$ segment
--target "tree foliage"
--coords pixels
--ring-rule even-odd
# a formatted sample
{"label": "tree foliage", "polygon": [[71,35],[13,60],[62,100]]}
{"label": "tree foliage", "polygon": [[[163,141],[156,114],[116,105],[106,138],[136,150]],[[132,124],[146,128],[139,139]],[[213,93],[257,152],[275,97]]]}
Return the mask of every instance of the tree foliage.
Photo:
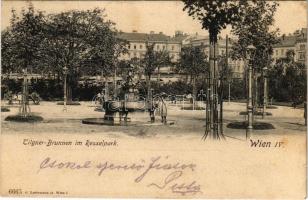
{"label": "tree foliage", "polygon": [[99,74],[103,71],[106,76],[113,72],[115,56],[116,57],[124,50],[122,42],[116,38],[116,31],[114,27],[114,23],[104,19],[104,10],[98,9],[82,11],[75,10],[64,12],[50,16],[50,22],[48,25],[48,36],[44,44],[46,47],[46,62],[53,66],[55,70],[62,72],[65,65],[68,69],[70,75],[78,77],[81,74],[92,75]]}
{"label": "tree foliage", "polygon": [[147,42],[146,47],[146,52],[144,56],[141,60],[141,65],[144,70],[145,75],[149,77],[153,74],[155,70],[166,65],[171,64],[171,58],[166,50],[158,51],[154,51],[155,43],[151,43]]}
{"label": "tree foliage", "polygon": [[97,8],[92,10],[81,11],[75,10],[47,15],[40,11],[35,11],[31,3],[27,10],[22,10],[20,17],[13,9],[12,13],[11,26],[2,33],[2,47],[3,72],[18,72],[22,68],[29,68],[34,72],[39,72],[43,74],[49,73],[58,74],[61,78],[65,67],[68,69],[68,88],[76,84],[81,75],[97,75],[103,73],[105,77],[109,76],[113,72],[119,56],[126,51],[125,46],[126,42],[121,40],[116,37],[117,31],[114,27],[114,23],[106,19],[105,11]]}
{"label": "tree foliage", "polygon": [[232,1],[228,0],[219,0],[211,1],[205,0],[207,1],[201,0],[182,0],[185,4],[183,10],[187,10],[189,15],[198,20],[201,21],[203,29],[209,30],[210,34],[210,41],[217,41],[217,36],[221,30],[226,28],[228,24],[232,24],[240,20],[242,16],[245,12],[245,8],[248,3],[247,0]]}
{"label": "tree foliage", "polygon": [[254,67],[257,67],[259,71],[264,67],[269,64],[270,60],[270,56],[273,50],[273,45],[279,42],[277,35],[279,31],[278,29],[270,30],[274,23],[274,15],[276,11],[278,4],[277,2],[270,2],[262,0],[254,2],[250,2],[245,9],[246,11],[242,18],[233,25],[232,34],[237,35],[237,40],[232,47],[232,57],[235,59],[246,59],[246,50],[249,45],[253,45],[256,49],[254,57]]}
{"label": "tree foliage", "polygon": [[269,95],[277,101],[293,102],[294,104],[298,104],[306,101],[307,87],[307,83],[306,68],[304,64],[300,63],[294,61],[294,51],[287,51],[286,57],[277,60],[275,65],[269,70]]}
{"label": "tree foliage", "polygon": [[176,65],[176,71],[186,74],[190,75],[192,77],[197,77],[203,74],[203,75],[208,73],[209,68],[209,64],[207,61],[207,57],[204,53],[204,49],[202,46],[198,46],[194,47],[191,46],[182,48],[182,50],[180,54],[180,58],[177,64]]}
{"label": "tree foliage", "polygon": [[219,75],[221,80],[224,80],[231,81],[233,73],[233,71],[231,67],[227,64],[227,59],[226,55],[222,55],[218,56],[218,65],[220,69],[219,72],[220,72]]}
{"label": "tree foliage", "polygon": [[46,19],[42,11],[35,11],[31,3],[28,8],[22,10],[20,16],[16,12],[15,10],[12,10],[12,17],[10,27],[3,31],[1,36],[2,42],[1,46],[2,68],[2,73],[15,72],[21,72],[21,69],[29,69],[34,71],[38,71],[41,66],[42,50],[41,44],[44,39],[44,27],[46,23]]}
{"label": "tree foliage", "polygon": [[192,46],[188,46],[190,47],[186,47],[182,48],[182,50],[180,54],[180,58],[177,64],[176,65],[176,71],[189,75],[191,78],[193,89],[193,97],[196,99],[197,92],[196,87],[197,89],[196,83],[196,79],[201,76],[208,76],[209,68],[209,64],[207,61],[207,57],[204,53],[204,47],[202,46],[198,46],[194,47]]}

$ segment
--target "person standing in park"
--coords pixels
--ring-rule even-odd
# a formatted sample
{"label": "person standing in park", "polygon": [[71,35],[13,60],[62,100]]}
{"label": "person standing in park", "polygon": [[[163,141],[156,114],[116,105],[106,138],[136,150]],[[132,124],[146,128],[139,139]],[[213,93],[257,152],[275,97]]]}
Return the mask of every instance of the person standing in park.
{"label": "person standing in park", "polygon": [[152,99],[152,101],[148,103],[148,110],[150,115],[150,119],[151,123],[154,123],[155,121],[155,116],[154,111],[155,113],[155,107],[153,101]]}
{"label": "person standing in park", "polygon": [[305,124],[307,127],[307,103],[305,100],[304,105],[304,114]]}
{"label": "person standing in park", "polygon": [[103,92],[101,92],[100,95],[100,102],[103,106],[103,104],[105,101],[105,96]]}
{"label": "person standing in park", "polygon": [[95,100],[95,105],[96,103],[101,104],[101,94],[99,91],[96,95]]}
{"label": "person standing in park", "polygon": [[164,99],[164,95],[162,95],[161,94],[160,99],[159,109],[161,117],[161,121],[163,124],[167,124],[167,118],[166,120],[167,116],[167,107],[166,103]]}

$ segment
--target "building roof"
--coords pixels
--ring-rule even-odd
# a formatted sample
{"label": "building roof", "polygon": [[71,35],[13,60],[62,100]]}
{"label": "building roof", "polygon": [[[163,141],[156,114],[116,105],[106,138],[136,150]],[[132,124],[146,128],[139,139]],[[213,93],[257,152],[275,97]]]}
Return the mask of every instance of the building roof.
{"label": "building roof", "polygon": [[187,35],[176,35],[178,36],[171,37],[169,41],[170,42],[181,43],[189,36]]}
{"label": "building roof", "polygon": [[300,42],[307,41],[307,28],[303,28],[300,30],[295,31],[292,35],[284,35],[279,38],[280,40],[280,42],[278,44],[274,45],[274,48],[281,47],[294,47],[297,42]]}
{"label": "building roof", "polygon": [[[210,45],[209,36],[207,35],[191,35],[189,38],[188,36],[184,44],[186,46],[188,46],[192,44],[199,46],[197,45],[205,45],[203,46],[208,47]],[[221,37],[218,37],[218,41],[217,41],[219,46],[222,47],[226,46],[226,39]],[[229,41],[228,45],[231,46],[233,45],[236,40],[236,39],[229,37]]]}
{"label": "building roof", "polygon": [[175,43],[182,43],[182,42],[186,37],[187,39],[187,35],[178,35],[171,37],[164,34],[160,32],[161,33],[143,33],[133,32],[129,33],[125,32],[120,32],[118,35],[119,38],[129,41],[144,42],[149,41],[156,42]]}
{"label": "building roof", "polygon": [[153,33],[148,34],[146,33],[136,33],[138,32],[127,33],[121,32],[123,33],[119,33],[118,36],[120,38],[129,41],[158,41],[167,42],[170,38],[170,37],[162,33],[157,34]]}
{"label": "building roof", "polygon": [[279,38],[280,40],[280,42],[278,44],[274,45],[274,49],[276,47],[291,47],[295,46],[296,42],[296,36],[292,35],[290,36],[283,36]]}

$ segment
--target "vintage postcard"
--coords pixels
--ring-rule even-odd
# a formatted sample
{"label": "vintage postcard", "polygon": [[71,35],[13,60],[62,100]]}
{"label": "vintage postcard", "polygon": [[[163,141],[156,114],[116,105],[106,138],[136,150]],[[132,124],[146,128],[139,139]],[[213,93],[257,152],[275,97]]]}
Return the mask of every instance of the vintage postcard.
{"label": "vintage postcard", "polygon": [[15,1],[3,0],[1,4],[1,102],[0,191],[3,197],[84,197],[129,198],[278,199],[304,199],[306,195],[307,139],[307,1],[228,1],[224,0],[140,1]]}

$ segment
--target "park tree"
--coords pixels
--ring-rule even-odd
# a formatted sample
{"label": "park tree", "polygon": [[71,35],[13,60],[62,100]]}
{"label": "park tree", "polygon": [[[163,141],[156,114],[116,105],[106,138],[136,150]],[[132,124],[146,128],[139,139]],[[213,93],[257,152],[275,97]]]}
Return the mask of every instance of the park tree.
{"label": "park tree", "polygon": [[45,63],[53,70],[62,75],[64,66],[68,69],[67,78],[68,88],[67,86],[68,101],[72,101],[72,88],[77,85],[78,80],[81,75],[95,75],[102,74],[106,77],[113,74],[115,65],[117,59],[124,49],[125,42],[116,37],[117,32],[114,27],[114,23],[105,19],[106,17],[104,10],[96,8],[97,9],[82,11],[73,10],[50,15],[48,24],[46,30],[47,36],[44,42],[45,52]]}
{"label": "park tree", "polygon": [[18,55],[14,54],[14,48],[12,48],[13,42],[13,34],[10,29],[5,29],[7,30],[3,30],[1,34],[1,42],[2,40],[1,47],[1,52],[2,64],[1,62],[2,68],[2,74],[4,74],[16,71],[17,69],[18,71],[16,63],[17,59],[15,57]]}
{"label": "park tree", "polygon": [[251,2],[247,5],[245,15],[238,21],[233,24],[232,34],[238,37],[237,41],[234,44],[232,48],[232,56],[233,58],[245,60],[246,58],[246,50],[249,45],[253,45],[255,47],[255,51],[252,66],[253,64],[253,75],[254,83],[253,92],[254,96],[253,101],[254,107],[256,107],[258,103],[258,93],[262,93],[258,90],[260,89],[258,80],[262,80],[258,76],[258,74],[262,74],[264,67],[270,67],[268,66],[271,62],[271,55],[273,51],[273,46],[279,42],[277,35],[279,31],[278,29],[270,30],[274,23],[274,15],[277,9],[278,3],[276,2],[271,2],[262,0],[262,1]]}
{"label": "park tree", "polygon": [[[229,88],[232,86],[230,86],[232,78],[233,78],[233,71],[231,67],[229,67],[228,62],[228,55],[219,55],[217,61],[218,59],[218,66],[220,67],[219,74],[219,79],[221,80],[221,84],[222,84],[220,88],[221,89],[220,93],[222,96],[221,100],[223,100],[223,99],[227,93],[225,92],[226,88],[225,86],[227,85],[228,87],[228,96],[230,97],[230,90]],[[223,103],[221,102],[220,102],[221,104]],[[226,83],[228,84],[225,84]]]}
{"label": "park tree", "polygon": [[146,48],[146,52],[144,56],[141,60],[141,65],[144,71],[144,74],[146,78],[147,92],[147,96],[148,102],[151,101],[151,78],[155,70],[156,70],[161,67],[165,66],[171,63],[171,59],[168,52],[166,51],[154,51],[155,43],[148,43],[147,41]]}
{"label": "park tree", "polygon": [[207,61],[207,57],[204,53],[204,48],[205,47],[201,46],[192,47],[194,46],[183,47],[182,49],[178,63],[176,65],[176,71],[186,74],[190,76],[190,80],[192,84],[193,92],[192,90],[193,97],[196,101],[197,97],[197,91],[196,80],[203,75],[204,76],[208,76],[209,68],[209,64]]}
{"label": "park tree", "polygon": [[303,63],[295,62],[294,57],[294,50],[288,50],[284,58],[277,59],[276,63],[269,69],[269,94],[273,99],[277,101],[288,102],[292,102],[293,106],[295,106],[306,101],[307,87],[307,79],[305,66]]}
{"label": "park tree", "polygon": [[183,10],[186,10],[190,16],[200,21],[203,29],[209,30],[210,46],[210,81],[210,98],[208,104],[210,108],[207,112],[206,123],[206,129],[204,137],[210,136],[210,138],[217,139],[223,138],[222,123],[222,111],[219,117],[218,110],[218,102],[221,97],[218,93],[219,81],[217,80],[218,76],[217,57],[218,53],[217,38],[219,33],[229,25],[241,20],[242,17],[245,13],[245,9],[249,1],[243,0],[236,1],[222,0],[211,1],[197,0],[183,0],[185,5]]}
{"label": "park tree", "polygon": [[292,102],[293,107],[295,107],[299,104],[300,104],[306,101],[307,91],[307,83],[306,68],[304,64],[303,63],[291,62],[287,67],[285,73],[285,74],[282,78],[282,82],[287,85],[284,87],[288,92],[287,100],[291,102]]}
{"label": "park tree", "polygon": [[157,80],[158,88],[160,88],[161,80],[161,67],[163,67],[167,65],[172,66],[174,65],[174,62],[172,62],[173,56],[170,56],[169,52],[166,49],[156,52],[156,56],[157,64],[156,62],[157,68]]}
{"label": "park tree", "polygon": [[[20,120],[21,117],[26,120],[30,120],[37,117],[30,116],[30,110],[28,102],[29,93],[28,88],[28,80],[26,74],[30,71],[31,73],[40,71],[41,65],[41,58],[42,54],[41,52],[42,48],[41,43],[44,39],[44,29],[46,22],[44,14],[40,11],[35,11],[32,4],[30,2],[27,8],[22,10],[20,14],[18,14],[12,9],[12,16],[10,26],[2,32],[1,38],[2,40],[1,48],[2,66],[2,72],[8,73],[11,72],[23,72],[25,75],[23,80],[22,89],[22,96],[20,110],[19,114],[15,116],[12,116],[11,120]],[[39,119],[41,120],[43,118],[39,117]]]}
{"label": "park tree", "polygon": [[264,67],[264,62],[268,60],[268,56],[265,56],[271,54],[273,49],[273,45],[279,42],[277,36],[279,29],[270,30],[274,23],[274,16],[277,9],[278,3],[276,2],[270,2],[263,0],[258,1],[252,1],[247,4],[245,10],[243,17],[239,20],[233,23],[232,34],[238,38],[234,43],[232,47],[232,58],[246,60],[246,53],[248,45],[253,45],[256,49],[254,64],[260,68]]}
{"label": "park tree", "polygon": [[42,42],[46,36],[44,30],[46,23],[46,18],[42,11],[35,11],[33,5],[29,4],[27,8],[22,10],[20,14],[16,13],[16,11],[12,9],[12,17],[10,23],[10,27],[2,31],[1,38],[2,41],[1,46],[2,70],[3,73],[16,72],[20,72],[24,69],[33,72],[39,72],[42,66],[41,60],[42,56]]}

